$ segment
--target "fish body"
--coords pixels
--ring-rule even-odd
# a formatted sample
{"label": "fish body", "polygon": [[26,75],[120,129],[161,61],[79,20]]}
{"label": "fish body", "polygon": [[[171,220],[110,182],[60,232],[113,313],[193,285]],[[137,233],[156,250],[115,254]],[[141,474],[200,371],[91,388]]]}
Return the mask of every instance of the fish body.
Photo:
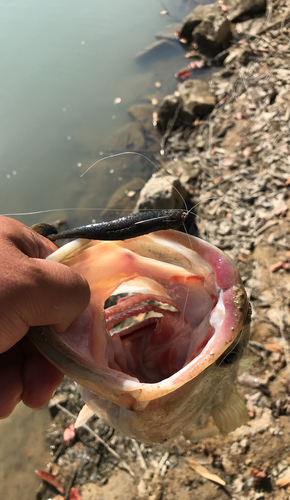
{"label": "fish body", "polygon": [[[31,328],[29,335],[40,351],[66,374],[78,383],[83,397],[90,410],[120,431],[143,442],[162,442],[183,432],[186,427],[193,430],[193,438],[213,421],[215,427],[223,433],[229,432],[248,420],[248,413],[234,386],[240,359],[248,342],[250,317],[248,300],[237,269],[223,252],[203,240],[172,230],[166,230],[122,241],[106,241],[76,240],[65,245],[48,257],[73,268],[87,278],[91,291],[91,299],[88,308],[63,334],[57,334],[51,326]],[[106,300],[115,294],[120,297],[116,304],[105,309]]]}

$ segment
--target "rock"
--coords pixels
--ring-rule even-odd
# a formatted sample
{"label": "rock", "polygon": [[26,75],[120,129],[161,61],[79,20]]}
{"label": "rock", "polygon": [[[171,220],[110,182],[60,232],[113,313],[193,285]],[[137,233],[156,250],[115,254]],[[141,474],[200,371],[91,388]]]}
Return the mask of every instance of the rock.
{"label": "rock", "polygon": [[109,140],[108,144],[106,146],[110,149],[114,151],[125,151],[129,149],[134,151],[143,150],[145,145],[145,140],[144,136],[142,132],[141,125],[134,123],[130,123],[117,130]]}
{"label": "rock", "polygon": [[176,37],[176,32],[179,32],[181,28],[182,24],[180,23],[174,23],[167,26],[162,30],[156,33],[156,38],[159,39],[163,39],[176,40],[177,36]]}
{"label": "rock", "polygon": [[138,178],[134,178],[129,182],[120,187],[110,198],[107,205],[106,209],[101,213],[103,221],[107,221],[127,215],[132,212],[135,206],[139,196],[140,191],[144,186],[146,182],[142,179]]}
{"label": "rock", "polygon": [[[201,118],[211,112],[215,105],[215,96],[210,92],[208,83],[201,80],[187,80],[179,86],[179,91],[172,95],[166,96],[161,103],[158,112],[158,118],[157,123],[158,127],[161,131],[165,131],[168,123],[170,119],[175,118],[174,128],[178,128],[181,123],[186,126],[190,126],[197,117]],[[177,117],[175,116],[178,106],[180,107]]]}
{"label": "rock", "polygon": [[211,20],[202,22],[194,31],[193,40],[197,45],[201,52],[208,54],[213,56],[217,54],[227,46],[232,38],[232,33],[230,23],[227,18],[221,15],[217,15]]}
{"label": "rock", "polygon": [[236,28],[237,32],[241,35],[243,34],[248,36],[250,35],[254,36],[259,34],[259,33],[265,26],[265,20],[263,17],[262,17],[251,19],[237,23]]}
{"label": "rock", "polygon": [[236,493],[241,493],[243,489],[245,483],[242,475],[239,475],[233,482],[233,488],[235,492]]}
{"label": "rock", "polygon": [[[166,96],[162,101],[158,110],[158,115],[157,124],[158,128],[161,132],[165,132],[168,122],[173,118],[178,107],[182,104],[177,91],[175,94]],[[177,117],[174,128],[178,127],[179,123],[181,123],[181,118]]]}
{"label": "rock", "polygon": [[226,46],[231,39],[232,35],[230,23],[223,13],[218,3],[196,7],[186,18],[180,32],[179,39],[184,39],[189,42],[193,42],[197,44],[200,51],[211,55],[215,55]]}
{"label": "rock", "polygon": [[226,452],[225,454],[221,456],[221,460],[223,468],[227,474],[233,475],[237,473],[237,469],[233,463],[229,458]]}
{"label": "rock", "polygon": [[164,172],[160,172],[154,176],[152,176],[141,191],[139,200],[136,207],[137,211],[141,209],[167,209],[184,208],[184,203],[179,193],[185,198],[187,197],[187,191],[181,184],[179,179],[174,176],[168,175]]}
{"label": "rock", "polygon": [[136,104],[138,105],[133,105],[129,107],[127,111],[129,115],[130,116],[136,121],[140,124],[141,128],[146,131],[152,131],[153,129],[153,121],[152,114],[155,108],[152,104]]}
{"label": "rock", "polygon": [[246,66],[254,56],[254,53],[250,50],[246,48],[242,50],[240,48],[236,49],[234,49],[230,51],[229,55],[225,58],[224,63],[226,65],[230,64],[237,61],[244,66]]}
{"label": "rock", "polygon": [[235,20],[240,17],[246,15],[250,15],[262,12],[265,12],[266,8],[267,2],[266,0],[223,0],[223,2],[226,7],[228,11],[228,16],[231,21]]}
{"label": "rock", "polygon": [[196,179],[200,171],[200,168],[198,164],[193,165],[190,161],[177,160],[173,160],[165,163],[162,162],[162,166],[168,174],[175,176],[179,178],[181,184],[186,188],[190,187],[185,184],[189,184]]}
{"label": "rock", "polygon": [[139,62],[143,62],[148,61],[152,62],[157,59],[163,59],[167,57],[171,57],[174,55],[174,51],[180,52],[180,48],[177,42],[172,42],[169,38],[167,39],[162,38],[162,39],[156,41],[146,47],[136,54],[136,60]]}
{"label": "rock", "polygon": [[214,95],[210,92],[208,83],[201,80],[189,80],[180,85],[179,89],[180,95],[182,102],[182,112],[183,118],[185,122],[191,123],[197,117],[201,118],[206,115],[212,111],[215,105],[215,99]]}

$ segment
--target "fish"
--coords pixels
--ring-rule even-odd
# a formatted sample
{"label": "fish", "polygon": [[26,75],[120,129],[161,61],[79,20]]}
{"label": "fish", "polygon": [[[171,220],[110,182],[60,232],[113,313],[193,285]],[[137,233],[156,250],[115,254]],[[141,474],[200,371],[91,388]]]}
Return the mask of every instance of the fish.
{"label": "fish", "polygon": [[115,241],[80,239],[68,242],[46,258],[74,268],[87,279],[91,290],[91,299],[88,307],[64,333],[56,333],[52,326],[32,327],[29,331],[29,336],[38,349],[58,368],[77,383],[86,405],[79,415],[76,425],[82,425],[92,414],[96,414],[117,430],[144,443],[162,443],[187,431],[193,440],[218,432],[226,434],[249,420],[248,411],[235,386],[238,368],[249,339],[251,309],[239,272],[229,257],[218,248],[201,239],[169,228],[133,238]]}

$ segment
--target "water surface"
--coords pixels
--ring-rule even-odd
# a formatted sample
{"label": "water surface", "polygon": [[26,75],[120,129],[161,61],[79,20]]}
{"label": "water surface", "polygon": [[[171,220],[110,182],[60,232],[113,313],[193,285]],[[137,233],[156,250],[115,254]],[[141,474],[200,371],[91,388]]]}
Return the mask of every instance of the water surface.
{"label": "water surface", "polygon": [[[172,57],[137,63],[135,56],[141,49],[155,41],[155,33],[171,23],[181,21],[186,13],[194,8],[196,1],[168,0],[166,6],[170,15],[160,15],[165,3],[155,0],[55,0],[15,0],[0,2],[0,36],[1,52],[0,93],[1,97],[0,114],[0,213],[13,213],[51,209],[57,207],[69,207],[88,206],[85,201],[80,201],[88,190],[94,190],[93,207],[104,207],[109,197],[120,185],[136,175],[140,177],[140,169],[134,172],[134,166],[125,177],[110,162],[103,162],[81,180],[79,175],[89,164],[109,152],[110,138],[121,127],[130,121],[127,110],[130,105],[148,101],[148,96],[158,94],[159,99],[176,88],[175,72],[187,63],[182,50],[173,52]],[[60,217],[69,218],[69,224],[84,222],[93,217],[98,218],[96,213],[59,212],[51,216],[50,221]],[[26,217],[14,216],[28,225],[45,219],[39,216]],[[149,166],[141,172],[144,178],[149,175]],[[114,99],[121,96],[121,103],[115,106]],[[160,90],[155,87],[156,80],[161,82]]]}

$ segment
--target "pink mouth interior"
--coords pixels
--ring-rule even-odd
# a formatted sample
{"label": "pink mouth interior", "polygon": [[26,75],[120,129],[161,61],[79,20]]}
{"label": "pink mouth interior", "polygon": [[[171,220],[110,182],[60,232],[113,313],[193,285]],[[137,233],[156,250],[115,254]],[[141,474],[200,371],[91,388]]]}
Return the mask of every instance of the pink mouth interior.
{"label": "pink mouth interior", "polygon": [[[82,364],[89,365],[90,369],[106,373],[110,372],[115,379],[121,377],[120,371],[126,376],[121,379],[138,381],[142,383],[155,384],[174,375],[200,355],[218,331],[224,314],[223,303],[220,299],[222,290],[217,283],[213,266],[190,250],[189,258],[185,252],[178,253],[175,245],[165,247],[164,254],[158,254],[159,249],[139,245],[145,255],[141,256],[136,253],[137,242],[133,240],[127,244],[133,246],[133,251],[104,242],[98,245],[99,253],[95,256],[95,248],[91,246],[70,262],[89,282],[91,289],[91,299],[88,309],[62,334],[62,341],[75,351]],[[206,248],[210,258],[212,255],[223,269],[229,269],[222,263],[227,260],[211,247]],[[113,294],[130,294],[118,300],[116,305],[104,309],[105,301]],[[160,261],[150,258],[156,254]],[[179,260],[185,265],[179,267]],[[162,261],[168,259],[168,263]]]}
{"label": "pink mouth interior", "polygon": [[[200,285],[200,278],[198,281],[197,290],[179,287],[179,293],[185,297],[183,301],[179,298],[178,302],[184,303],[180,308],[173,299],[150,293],[138,293],[118,300],[117,304],[106,309],[106,331],[111,334],[112,348],[112,354],[109,358],[108,363],[111,368],[119,370],[145,383],[156,383],[171,376],[199,355],[215,332],[209,322],[210,315],[217,302],[217,298],[208,294]],[[133,324],[125,327],[124,323],[130,317]],[[202,318],[200,314],[200,297],[202,297]],[[195,305],[199,310],[194,314]],[[195,296],[196,304],[191,301]],[[197,322],[194,318],[198,318]]]}

